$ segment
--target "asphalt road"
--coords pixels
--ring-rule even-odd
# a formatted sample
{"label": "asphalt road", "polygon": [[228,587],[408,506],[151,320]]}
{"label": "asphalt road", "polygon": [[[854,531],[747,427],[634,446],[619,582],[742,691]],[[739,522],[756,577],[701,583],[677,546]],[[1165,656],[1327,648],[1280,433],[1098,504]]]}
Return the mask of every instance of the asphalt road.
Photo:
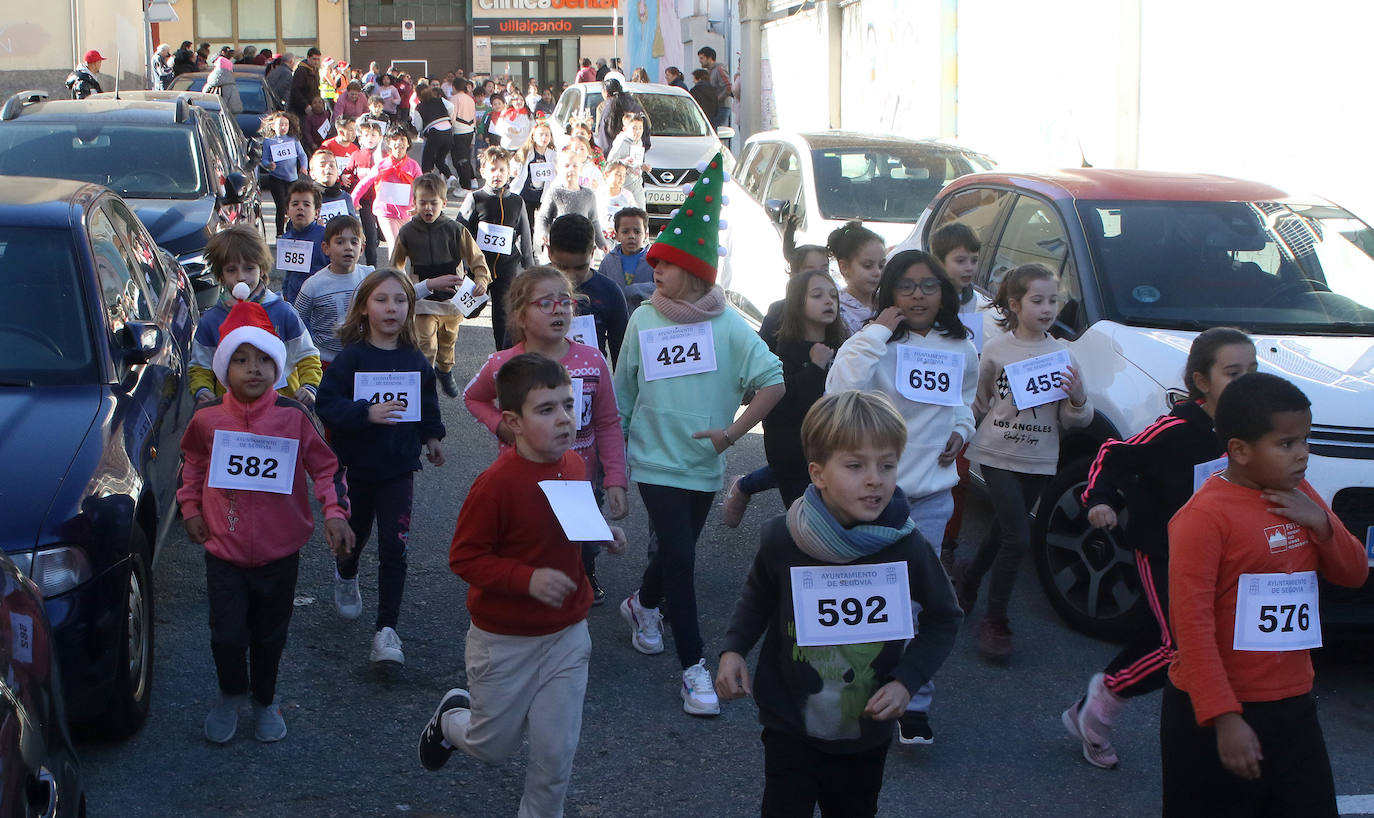
{"label": "asphalt road", "polygon": [[[235,741],[220,747],[204,741],[201,722],[216,693],[208,632],[202,552],[177,528],[156,568],[156,649],[152,714],[141,732],[121,744],[79,744],[92,816],[327,815],[509,816],[515,813],[522,785],[524,750],[505,766],[492,769],[457,753],[442,772],[423,772],[415,756],[416,737],[446,689],[464,684],[465,584],[448,570],[447,552],[458,510],[474,478],[497,454],[494,441],[457,400],[442,398],[448,464],[417,475],[407,586],[399,628],[408,661],[401,672],[379,673],[368,662],[375,603],[375,546],[367,545],[362,564],[364,616],[351,622],[337,616],[332,605],[333,564],[320,535],[304,548],[297,601],[278,689],[290,735],[275,745],[255,742],[247,716]],[[1011,606],[1017,653],[1006,666],[988,666],[976,656],[968,624],[937,680],[933,746],[892,748],[881,803],[884,815],[969,816],[1145,816],[1159,814],[1158,694],[1132,703],[1117,730],[1121,768],[1107,772],[1088,766],[1058,717],[1115,648],[1069,631],[1048,607],[1028,563]],[[611,598],[589,618],[594,645],[582,735],[567,805],[569,817],[755,815],[762,789],[762,756],[755,706],[748,699],[725,704],[721,717],[698,720],[681,712],[675,655],[643,656],[633,650],[616,604],[636,587],[644,565],[647,522],[637,494],[631,491],[630,553],[600,558],[598,571]],[[1319,653],[1317,688],[1340,795],[1374,794],[1374,772],[1366,761],[1374,726],[1369,665],[1374,652],[1367,639],[1340,642]],[[699,544],[696,576],[708,655],[712,656],[754,552],[760,522],[782,509],[775,495],[758,497],[739,530],[726,529],[714,511]],[[488,325],[479,319],[460,332],[457,373],[470,378],[492,349]],[[751,433],[728,454],[732,474],[763,464],[762,437]],[[976,544],[991,516],[985,499],[973,497],[962,540]],[[1374,810],[1346,799],[1348,809]]]}

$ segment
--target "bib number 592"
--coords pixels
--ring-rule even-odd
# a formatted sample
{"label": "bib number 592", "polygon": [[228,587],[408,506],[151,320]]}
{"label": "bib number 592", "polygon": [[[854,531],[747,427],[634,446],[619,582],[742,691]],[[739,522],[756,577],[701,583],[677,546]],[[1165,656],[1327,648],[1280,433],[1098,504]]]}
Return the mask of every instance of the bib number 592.
{"label": "bib number 592", "polygon": [[1298,630],[1307,631],[1310,626],[1310,607],[1306,602],[1298,605],[1291,604],[1275,605],[1261,605],[1259,617],[1260,621],[1258,627],[1261,632],[1268,633],[1278,632],[1287,633],[1293,632],[1295,613],[1297,618],[1296,626]]}
{"label": "bib number 592", "polygon": [[888,616],[885,612],[886,600],[880,596],[870,596],[865,603],[856,598],[832,599],[821,598],[817,602],[818,623],[825,627],[832,627],[842,622],[851,626],[866,622],[872,624],[879,624],[888,622]]}
{"label": "bib number 592", "polygon": [[229,475],[234,476],[243,475],[249,477],[261,477],[265,479],[275,479],[277,475],[278,460],[274,458],[260,458],[256,456],[246,456],[239,454],[234,454],[229,456],[226,470]]}

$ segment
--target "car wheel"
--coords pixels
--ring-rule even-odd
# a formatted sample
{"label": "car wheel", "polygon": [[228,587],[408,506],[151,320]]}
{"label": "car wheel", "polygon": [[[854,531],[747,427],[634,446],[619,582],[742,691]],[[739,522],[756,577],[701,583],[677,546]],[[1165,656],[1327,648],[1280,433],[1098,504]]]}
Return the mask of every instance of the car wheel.
{"label": "car wheel", "polygon": [[[1098,638],[1120,641],[1135,631],[1149,616],[1148,603],[1142,592],[1133,552],[1119,544],[1116,539],[1090,525],[1079,498],[1086,485],[1090,459],[1081,459],[1064,468],[1050,481],[1041,497],[1032,527],[1031,545],[1040,582],[1052,607],[1073,629]],[[1121,527],[1128,525],[1128,511],[1118,517]]]}
{"label": "car wheel", "polygon": [[115,738],[124,738],[136,732],[145,720],[150,708],[153,662],[154,597],[151,564],[151,551],[140,531],[131,540],[129,565],[123,595],[124,606],[117,664],[109,710],[103,720],[104,732]]}

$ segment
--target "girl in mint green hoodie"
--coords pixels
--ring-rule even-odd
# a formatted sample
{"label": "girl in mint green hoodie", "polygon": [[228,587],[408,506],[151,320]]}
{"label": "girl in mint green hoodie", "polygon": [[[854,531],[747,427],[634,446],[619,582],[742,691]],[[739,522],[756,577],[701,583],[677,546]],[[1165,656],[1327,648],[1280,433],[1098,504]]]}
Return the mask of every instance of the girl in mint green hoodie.
{"label": "girl in mint green hoodie", "polygon": [[[694,588],[695,545],[724,477],[723,452],[754,426],[773,408],[785,392],[780,362],[739,314],[727,309],[723,292],[714,282],[716,253],[715,225],[692,214],[703,198],[708,204],[719,197],[719,187],[704,176],[696,191],[648,252],[647,259],[654,267],[655,292],[630,318],[614,380],[622,425],[628,438],[627,459],[658,541],[658,549],[644,572],[641,588],[624,601],[619,609],[631,628],[633,646],[645,655],[663,651],[658,605],[666,598],[683,680],[681,691],[684,711],[694,715],[718,715],[719,705],[705,661]],[[743,394],[750,389],[757,393],[745,412],[735,419]],[[718,214],[718,204],[700,209]]]}

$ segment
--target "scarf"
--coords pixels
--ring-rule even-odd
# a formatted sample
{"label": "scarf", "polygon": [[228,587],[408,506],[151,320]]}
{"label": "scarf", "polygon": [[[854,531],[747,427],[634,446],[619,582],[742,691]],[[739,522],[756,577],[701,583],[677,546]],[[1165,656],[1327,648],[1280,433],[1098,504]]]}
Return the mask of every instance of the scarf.
{"label": "scarf", "polygon": [[666,297],[656,287],[650,298],[651,305],[672,322],[680,324],[697,323],[710,320],[722,314],[726,307],[725,299],[722,289],[714,285],[701,298],[694,302],[690,302]]}
{"label": "scarf", "polygon": [[909,507],[901,489],[897,488],[891,501],[875,522],[857,525],[846,529],[836,521],[814,486],[808,486],[803,496],[793,503],[786,515],[786,526],[794,542],[803,553],[812,558],[831,564],[846,564],[879,551],[911,533],[916,527],[909,517]]}

